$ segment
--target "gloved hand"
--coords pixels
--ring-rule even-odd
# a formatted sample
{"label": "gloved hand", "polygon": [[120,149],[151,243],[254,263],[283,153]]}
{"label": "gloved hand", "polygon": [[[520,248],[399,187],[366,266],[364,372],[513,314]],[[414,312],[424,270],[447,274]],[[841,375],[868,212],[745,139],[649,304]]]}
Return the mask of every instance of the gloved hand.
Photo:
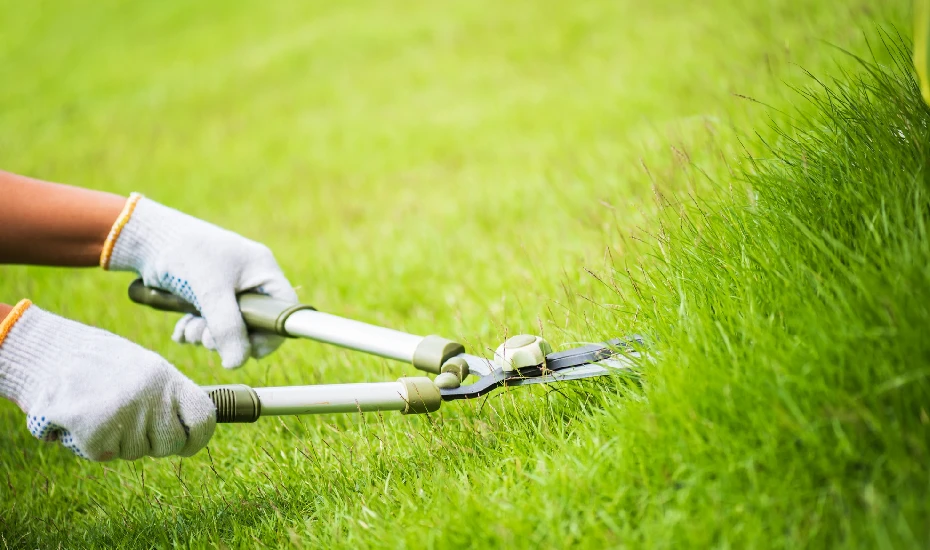
{"label": "gloved hand", "polygon": [[62,318],[23,301],[9,315],[0,329],[0,395],[16,402],[27,415],[27,425],[33,436],[48,441],[59,441],[79,456],[97,461],[106,461],[114,458],[135,459],[144,456],[193,455],[210,441],[215,425],[215,407],[207,394],[160,356],[111,333]]}
{"label": "gloved hand", "polygon": [[202,316],[185,315],[176,325],[173,336],[174,341],[200,344],[219,352],[224,368],[238,368],[251,356],[260,358],[274,351],[285,339],[279,336],[260,332],[248,334],[236,301],[236,294],[250,289],[282,300],[297,302],[297,295],[267,247],[234,233],[133,194],[105,245],[101,261],[102,268],[113,270],[132,271],[141,276],[146,285],[168,290],[194,304]]}

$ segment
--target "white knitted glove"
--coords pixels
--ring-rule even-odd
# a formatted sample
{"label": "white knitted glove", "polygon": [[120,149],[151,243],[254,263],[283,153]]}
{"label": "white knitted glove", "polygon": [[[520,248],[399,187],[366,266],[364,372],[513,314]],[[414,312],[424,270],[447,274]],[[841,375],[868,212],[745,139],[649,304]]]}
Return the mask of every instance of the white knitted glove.
{"label": "white knitted glove", "polygon": [[176,342],[200,344],[219,352],[224,368],[238,368],[251,356],[259,358],[273,352],[285,339],[270,333],[248,333],[236,301],[237,293],[250,290],[295,303],[298,297],[267,247],[236,234],[134,194],[114,228],[111,238],[116,237],[108,259],[106,246],[101,261],[104,268],[112,270],[133,271],[141,276],[146,285],[168,290],[194,304],[202,316],[187,315],[177,323],[172,337]]}
{"label": "white knitted glove", "polygon": [[27,415],[27,425],[33,436],[46,441],[59,441],[79,456],[97,461],[107,461],[118,457],[131,460],[144,456],[192,455],[206,445],[213,433],[215,425],[215,407],[207,394],[160,356],[116,335],[54,315],[24,301],[19,304],[12,315],[19,318],[5,321],[8,332],[0,344],[0,395],[16,402]]}

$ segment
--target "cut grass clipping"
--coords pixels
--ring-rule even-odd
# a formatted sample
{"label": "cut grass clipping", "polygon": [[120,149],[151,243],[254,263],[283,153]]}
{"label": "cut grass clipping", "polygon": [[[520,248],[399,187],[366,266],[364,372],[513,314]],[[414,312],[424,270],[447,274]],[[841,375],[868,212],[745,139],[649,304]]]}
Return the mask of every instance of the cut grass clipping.
{"label": "cut grass clipping", "polygon": [[[793,122],[739,183],[718,182],[717,189],[735,189],[710,202],[666,195],[662,227],[645,247],[656,259],[641,266],[618,265],[614,277],[603,276],[622,317],[653,339],[655,362],[643,365],[639,377],[566,385],[549,395],[550,406],[509,407],[517,392],[482,403],[495,419],[438,416],[397,430],[376,419],[347,429],[360,431],[359,446],[347,448],[338,423],[309,427],[303,421],[266,421],[277,437],[257,440],[220,460],[204,455],[200,477],[186,473],[189,461],[176,462],[177,492],[146,482],[146,461],[100,474],[119,477],[112,504],[90,496],[87,511],[68,509],[75,497],[56,495],[39,462],[15,467],[35,474],[32,486],[6,484],[0,528],[7,546],[211,545],[226,540],[237,546],[294,544],[373,547],[518,546],[743,547],[849,545],[925,548],[930,538],[928,511],[930,408],[930,254],[927,174],[930,116],[911,73],[909,49],[893,39],[890,66],[866,62],[842,78],[801,93],[812,104],[792,114]],[[71,524],[82,512],[100,522],[96,528]],[[102,487],[100,478],[88,476],[72,486]],[[58,500],[60,507],[42,510],[41,499]],[[291,476],[298,463],[305,480]]]}

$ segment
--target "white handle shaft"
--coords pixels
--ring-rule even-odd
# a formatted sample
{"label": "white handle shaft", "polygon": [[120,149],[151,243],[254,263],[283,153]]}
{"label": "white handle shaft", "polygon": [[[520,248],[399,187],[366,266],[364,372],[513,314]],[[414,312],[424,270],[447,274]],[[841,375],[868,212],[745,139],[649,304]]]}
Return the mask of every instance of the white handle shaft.
{"label": "white handle shaft", "polygon": [[397,382],[337,384],[300,386],[253,388],[261,401],[261,416],[281,415],[314,414],[357,411],[361,412],[403,410],[407,407],[407,391],[403,383]]}
{"label": "white handle shaft", "polygon": [[307,338],[404,362],[411,363],[418,345],[423,341],[424,337],[373,325],[313,310],[301,310],[290,315],[285,322],[285,331],[292,336]]}

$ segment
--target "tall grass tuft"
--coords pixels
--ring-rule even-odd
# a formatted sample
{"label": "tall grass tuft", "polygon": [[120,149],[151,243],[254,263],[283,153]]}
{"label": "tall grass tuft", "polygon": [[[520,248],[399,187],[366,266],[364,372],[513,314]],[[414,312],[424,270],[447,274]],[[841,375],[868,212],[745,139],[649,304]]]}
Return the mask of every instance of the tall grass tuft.
{"label": "tall grass tuft", "polygon": [[930,539],[927,492],[930,487],[930,243],[927,232],[930,204],[927,168],[930,143],[930,114],[912,74],[909,47],[899,38],[886,35],[882,48],[891,51],[890,64],[859,60],[862,69],[825,83],[816,79],[800,94],[810,105],[799,109],[765,154],[750,161],[744,190],[711,204],[698,202],[676,206],[655,242],[656,269],[643,272],[635,290],[626,269],[616,277],[626,301],[635,303],[662,342],[659,365],[644,372],[647,400],[612,413],[612,420],[599,429],[616,435],[615,471],[601,472],[614,482],[592,481],[591,487],[637,487],[614,505],[628,514],[630,534],[647,541],[772,543],[811,542],[925,545]]}

